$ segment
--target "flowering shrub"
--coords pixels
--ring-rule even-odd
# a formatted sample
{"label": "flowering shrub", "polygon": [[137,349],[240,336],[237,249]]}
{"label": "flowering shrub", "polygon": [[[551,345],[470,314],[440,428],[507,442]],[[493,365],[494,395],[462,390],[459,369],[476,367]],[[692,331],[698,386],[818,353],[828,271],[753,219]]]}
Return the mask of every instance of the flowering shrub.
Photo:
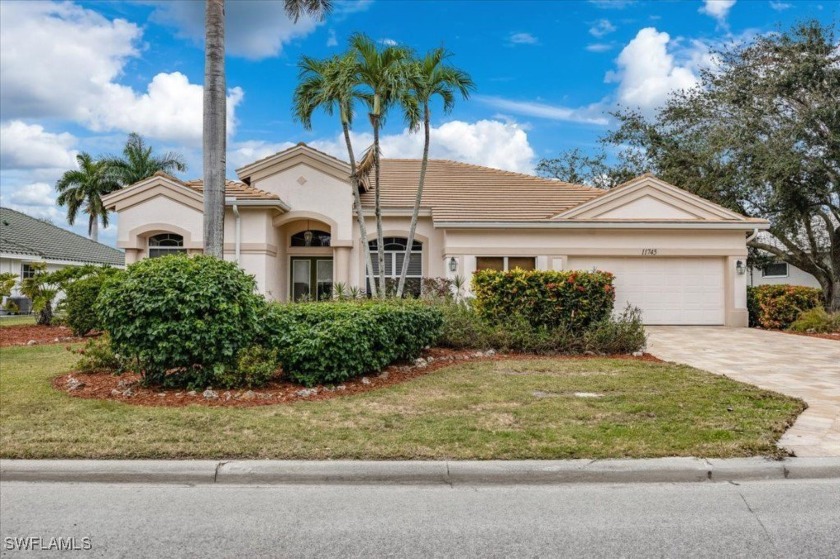
{"label": "flowering shrub", "polygon": [[614,277],[610,272],[558,271],[527,271],[518,269],[506,272],[487,270],[477,272],[473,277],[472,282],[476,309],[481,316],[492,323],[504,323],[514,316],[521,316],[533,327],[555,328],[561,326],[574,330],[585,327],[609,317],[612,312],[615,298]]}
{"label": "flowering shrub", "polygon": [[822,304],[822,290],[815,288],[782,284],[780,285],[765,285],[748,288],[748,307],[750,318],[750,325],[770,329],[786,329],[797,320],[800,314]]}

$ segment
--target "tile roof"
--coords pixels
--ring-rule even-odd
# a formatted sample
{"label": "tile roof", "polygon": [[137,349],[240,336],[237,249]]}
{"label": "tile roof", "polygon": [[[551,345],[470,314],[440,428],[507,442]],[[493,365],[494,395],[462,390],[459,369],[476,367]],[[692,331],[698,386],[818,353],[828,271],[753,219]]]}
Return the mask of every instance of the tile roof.
{"label": "tile roof", "polygon": [[[430,208],[435,221],[523,221],[546,220],[563,211],[605,194],[605,190],[449,160],[429,160],[421,207]],[[421,161],[414,159],[381,159],[381,207],[400,208],[413,208]],[[368,189],[362,196],[363,207],[374,207],[374,189]]]}
{"label": "tile roof", "polygon": [[39,257],[48,260],[60,260],[119,266],[124,265],[124,252],[103,244],[95,242],[87,238],[54,225],[8,208],[0,208],[0,252]]}
{"label": "tile roof", "polygon": [[[251,186],[242,182],[226,179],[225,196],[231,198],[235,198],[239,200],[280,200],[280,198],[276,195]],[[197,179],[186,181],[180,181],[177,179],[173,179],[201,194],[203,191],[203,180]]]}

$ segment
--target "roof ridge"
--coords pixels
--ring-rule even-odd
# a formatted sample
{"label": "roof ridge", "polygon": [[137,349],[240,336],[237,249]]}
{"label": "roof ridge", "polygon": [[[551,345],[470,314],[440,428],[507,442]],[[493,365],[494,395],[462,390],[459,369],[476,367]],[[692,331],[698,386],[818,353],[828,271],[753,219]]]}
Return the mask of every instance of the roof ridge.
{"label": "roof ridge", "polygon": [[[7,207],[0,207],[0,209],[13,212],[31,220],[36,221],[42,224],[47,225],[67,234],[73,235],[96,245],[101,246],[113,251],[123,254],[123,252],[115,248],[93,240],[68,229],[65,229],[47,221],[33,217],[29,215]],[[40,254],[42,253],[34,249],[30,249]]]}
{"label": "roof ridge", "polygon": [[241,166],[237,170],[253,166],[276,156],[301,147],[311,150],[332,160],[341,164],[349,166],[349,162],[345,161],[326,152],[318,149],[304,142],[299,142],[294,145],[265,156],[254,161]]}

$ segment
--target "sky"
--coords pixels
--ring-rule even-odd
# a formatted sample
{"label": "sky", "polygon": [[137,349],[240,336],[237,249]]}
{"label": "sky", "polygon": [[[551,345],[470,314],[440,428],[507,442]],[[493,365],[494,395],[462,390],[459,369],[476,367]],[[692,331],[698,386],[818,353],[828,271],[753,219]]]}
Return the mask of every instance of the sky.
{"label": "sky", "polygon": [[[333,12],[322,22],[304,18],[295,24],[284,15],[282,0],[227,0],[226,16],[228,111],[228,178],[234,178],[236,168],[302,141],[347,160],[337,118],[318,114],[310,131],[292,118],[291,101],[298,77],[297,64],[300,56],[326,57],[343,51],[352,33],[363,32],[381,44],[401,44],[422,53],[442,45],[452,53],[449,62],[471,74],[477,90],[446,115],[438,104],[433,106],[431,155],[530,174],[539,160],[573,148],[592,151],[614,122],[609,113],[619,106],[636,107],[650,116],[674,90],[695,86],[700,69],[713,63],[712,51],[812,19],[835,25],[840,17],[838,0],[652,0],[510,1],[336,0]],[[173,151],[183,154],[189,167],[181,178],[198,178],[202,174],[201,151],[204,3],[197,0],[117,2],[0,0],[0,204],[86,235],[86,218],[68,226],[65,209],[56,206],[54,184],[64,171],[75,168],[75,156],[83,150],[95,156],[118,154],[129,132],[139,132],[158,152]],[[385,157],[422,157],[422,135],[408,131],[397,113],[387,120],[381,145]],[[373,142],[367,119],[358,117],[353,129],[355,148],[361,151]],[[116,222],[99,234],[101,242],[115,244]]]}

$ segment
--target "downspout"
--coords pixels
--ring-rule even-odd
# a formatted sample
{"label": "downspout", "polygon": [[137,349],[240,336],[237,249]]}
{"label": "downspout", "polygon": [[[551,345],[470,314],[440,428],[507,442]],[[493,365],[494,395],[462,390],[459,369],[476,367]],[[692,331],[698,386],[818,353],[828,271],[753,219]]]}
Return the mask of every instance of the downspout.
{"label": "downspout", "polygon": [[233,213],[235,217],[235,236],[234,240],[235,248],[235,260],[238,265],[241,265],[240,258],[241,234],[241,218],[235,198],[229,198],[225,201],[230,204],[231,204]]}

